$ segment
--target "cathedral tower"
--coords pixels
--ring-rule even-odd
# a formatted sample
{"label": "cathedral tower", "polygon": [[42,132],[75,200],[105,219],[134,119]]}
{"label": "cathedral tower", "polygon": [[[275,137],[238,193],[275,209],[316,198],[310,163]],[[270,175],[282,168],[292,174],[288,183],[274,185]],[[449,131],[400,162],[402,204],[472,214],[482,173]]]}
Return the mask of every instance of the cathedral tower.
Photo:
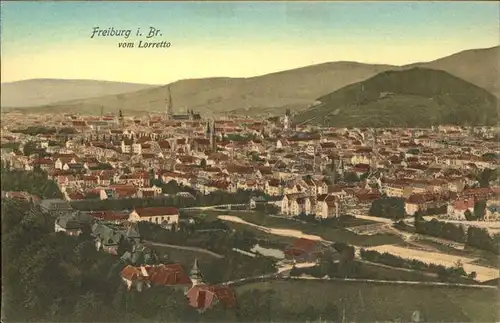
{"label": "cathedral tower", "polygon": [[171,95],[170,86],[167,87],[168,95],[166,99],[166,120],[170,120],[172,118],[173,110],[173,104]]}

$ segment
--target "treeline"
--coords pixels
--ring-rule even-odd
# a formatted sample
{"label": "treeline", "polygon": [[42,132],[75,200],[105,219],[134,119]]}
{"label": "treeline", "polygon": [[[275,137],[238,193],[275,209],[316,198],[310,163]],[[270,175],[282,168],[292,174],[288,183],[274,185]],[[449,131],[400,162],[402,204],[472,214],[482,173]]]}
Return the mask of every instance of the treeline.
{"label": "treeline", "polygon": [[483,220],[486,215],[486,211],[487,203],[485,200],[479,200],[474,203],[474,207],[473,212],[467,209],[464,213],[464,215],[467,221],[472,221]]}
{"label": "treeline", "polygon": [[118,275],[125,265],[118,257],[97,251],[90,237],[72,237],[53,232],[53,220],[42,213],[25,213],[31,206],[10,200],[2,201],[2,253],[3,295],[2,322],[36,322],[40,321],[59,322],[139,322],[162,321],[199,321],[200,315],[188,305],[182,292],[168,288],[154,287],[144,292],[128,291]]}
{"label": "treeline", "polygon": [[495,234],[491,236],[486,229],[470,226],[467,231],[467,245],[473,247],[484,250],[494,252],[492,253],[500,254],[500,234]]}
{"label": "treeline", "polygon": [[165,196],[154,198],[143,199],[139,198],[112,199],[100,200],[95,200],[73,201],[71,203],[74,209],[85,211],[94,210],[120,210],[147,207],[151,207],[170,206],[180,208],[203,206],[231,204],[245,204],[249,203],[251,197],[266,196],[264,192],[254,191],[239,190],[235,193],[231,193],[222,191],[217,191],[206,195],[196,192],[194,198],[175,195],[176,196]]}
{"label": "treeline", "polygon": [[56,183],[52,180],[48,179],[48,174],[42,170],[34,171],[9,170],[3,162],[0,170],[2,189],[4,191],[23,191],[41,198],[41,199],[54,198],[62,198],[63,196]]}
{"label": "treeline", "polygon": [[361,258],[368,261],[384,264],[389,266],[421,271],[437,274],[439,279],[445,281],[459,281],[464,277],[468,277],[472,279],[476,278],[476,273],[473,271],[469,277],[467,274],[461,265],[457,264],[457,267],[447,267],[435,264],[427,264],[421,261],[414,259],[410,260],[393,255],[389,253],[382,253],[372,250],[361,249],[360,254]]}
{"label": "treeline", "polygon": [[178,183],[175,181],[171,181],[167,183],[162,182],[164,181],[154,179],[150,181],[151,186],[156,186],[161,188],[163,194],[176,194],[182,192],[187,192],[194,196],[196,196],[197,192],[196,190]]}
{"label": "treeline", "polygon": [[278,214],[281,210],[279,207],[273,204],[263,203],[256,203],[256,205],[255,210],[259,212],[266,213],[264,214],[270,215],[268,214],[274,215]]}
{"label": "treeline", "polygon": [[[57,322],[156,322],[257,321],[262,317],[258,312],[261,299],[256,299],[260,294],[250,290],[242,294],[237,300],[237,307],[229,311],[217,306],[201,315],[189,306],[183,293],[167,287],[153,287],[142,292],[128,291],[118,275],[125,265],[118,257],[97,251],[90,236],[72,237],[53,232],[53,219],[46,215],[37,211],[29,212],[31,204],[12,200],[1,200],[2,231],[2,263],[3,293],[2,322],[36,322],[40,321]],[[246,276],[261,275],[271,270],[275,270],[273,262],[262,264],[268,259],[256,259],[234,253],[211,263],[199,262],[206,282],[211,283],[238,278],[242,274]],[[274,314],[277,319],[284,320],[292,315],[283,311]],[[316,316],[321,314],[321,309],[317,313],[312,309],[311,315]]]}
{"label": "treeline", "polygon": [[[499,169],[498,167],[493,169],[487,168],[480,172],[477,177],[477,180],[481,188],[482,187],[490,187],[492,182],[498,184],[498,181],[500,177],[499,175],[500,173],[500,167]],[[497,153],[496,158],[498,158],[498,154]]]}
{"label": "treeline", "polygon": [[[369,215],[373,216],[387,218],[395,220],[403,219],[406,215],[405,205],[405,201],[403,198],[395,197],[385,197],[373,201],[369,211]],[[447,206],[445,205],[439,206],[441,207],[428,208],[422,211],[418,211],[424,216],[431,215],[435,215],[446,214],[447,210]]]}
{"label": "treeline", "polygon": [[456,225],[452,223],[438,221],[437,219],[433,219],[430,221],[426,221],[422,219],[417,217],[415,221],[415,228],[417,233],[428,235],[458,242],[463,243],[467,242],[467,237],[463,225]]}
{"label": "treeline", "polygon": [[[121,285],[118,273],[111,270],[116,262],[116,257],[103,253],[97,252],[92,242],[84,239],[76,238],[53,232],[53,219],[42,213],[26,213],[30,206],[11,200],[2,200],[2,245],[3,301],[2,320],[8,322],[47,321],[98,321],[118,319],[126,311],[125,307],[114,307],[113,300],[120,294],[118,290]],[[130,314],[131,319],[141,319],[140,315]]]}
{"label": "treeline", "polygon": [[405,217],[405,203],[404,199],[400,198],[392,197],[387,197],[385,198],[378,199],[372,202],[369,212],[371,216],[387,218],[396,220],[401,219]]}
{"label": "treeline", "polygon": [[354,262],[355,252],[354,247],[343,243],[335,243],[330,247],[322,251],[322,252],[319,256],[318,265],[311,267],[299,268],[294,266],[290,272],[290,276],[295,277],[303,274],[312,276],[317,278],[321,278],[325,276],[341,278],[358,278],[362,273],[361,264],[355,261]]}
{"label": "treeline", "polygon": [[500,234],[490,235],[486,229],[472,226],[469,226],[466,233],[463,226],[440,221],[433,219],[430,222],[418,217],[415,220],[415,228],[417,233],[428,235],[458,242],[464,243],[468,246],[495,253],[500,255]]}

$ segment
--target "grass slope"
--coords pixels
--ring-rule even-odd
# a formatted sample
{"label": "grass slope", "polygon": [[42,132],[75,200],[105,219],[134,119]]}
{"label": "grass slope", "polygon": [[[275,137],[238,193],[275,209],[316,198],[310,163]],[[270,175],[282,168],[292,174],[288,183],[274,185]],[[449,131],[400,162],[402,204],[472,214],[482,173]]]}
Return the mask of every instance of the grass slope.
{"label": "grass slope", "polygon": [[498,109],[499,99],[482,88],[467,82],[444,71],[420,68],[413,68],[405,70],[383,72],[365,81],[349,85],[332,93],[319,98],[320,104],[303,112],[296,117],[297,122],[306,122],[328,126],[382,127],[393,126],[409,127],[418,126],[430,126],[440,124],[460,124],[489,125],[496,124],[498,117]]}
{"label": "grass slope", "polygon": [[274,300],[297,312],[304,311],[309,305],[319,309],[330,303],[335,304],[340,311],[344,306],[346,321],[351,322],[364,322],[387,321],[399,319],[410,322],[413,311],[418,310],[424,315],[427,322],[497,322],[499,318],[496,308],[498,300],[497,290],[483,290],[467,288],[432,286],[386,285],[374,283],[350,282],[294,281],[272,281],[246,284],[236,288],[237,295],[249,289],[272,289],[276,291],[278,297]]}

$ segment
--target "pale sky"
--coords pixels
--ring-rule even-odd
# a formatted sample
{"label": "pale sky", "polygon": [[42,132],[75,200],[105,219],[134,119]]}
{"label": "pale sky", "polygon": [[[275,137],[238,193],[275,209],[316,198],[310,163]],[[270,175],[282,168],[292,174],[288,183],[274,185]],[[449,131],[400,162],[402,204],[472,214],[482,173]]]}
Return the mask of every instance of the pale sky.
{"label": "pale sky", "polygon": [[[209,77],[248,77],[315,64],[334,61],[352,61],[401,65],[409,63],[434,60],[466,49],[491,47],[499,45],[499,2],[235,2],[42,2],[1,2],[1,82],[38,78],[90,79],[157,84],[164,84],[181,79]],[[153,41],[169,41],[171,48],[137,48],[137,42],[146,38],[134,36],[138,27],[144,32],[151,26],[161,30],[162,36],[155,37]],[[131,30],[132,34],[128,40],[121,37],[91,37],[94,27]],[[118,42],[135,42],[135,48],[118,48]]]}

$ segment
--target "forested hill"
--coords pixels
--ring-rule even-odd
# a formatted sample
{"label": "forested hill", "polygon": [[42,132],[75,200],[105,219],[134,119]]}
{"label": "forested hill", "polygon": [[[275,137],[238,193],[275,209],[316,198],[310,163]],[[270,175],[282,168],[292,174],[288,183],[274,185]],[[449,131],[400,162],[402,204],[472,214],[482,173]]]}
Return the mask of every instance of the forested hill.
{"label": "forested hill", "polygon": [[321,103],[301,113],[295,118],[297,123],[309,123],[327,126],[388,127],[392,126],[407,127],[422,127],[443,124],[474,125],[492,125],[497,123],[498,115],[499,99],[484,89],[463,80],[444,71],[420,68],[412,68],[407,70],[397,71],[385,71],[367,80],[344,87],[318,99]]}

